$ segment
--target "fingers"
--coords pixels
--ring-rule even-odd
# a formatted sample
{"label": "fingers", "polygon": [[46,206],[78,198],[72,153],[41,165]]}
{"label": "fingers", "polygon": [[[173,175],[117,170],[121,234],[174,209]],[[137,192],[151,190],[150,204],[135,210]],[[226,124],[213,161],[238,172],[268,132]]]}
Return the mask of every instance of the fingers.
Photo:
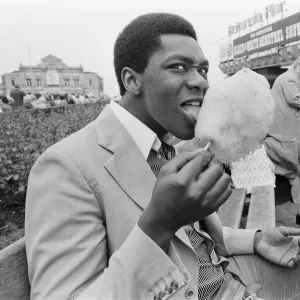
{"label": "fingers", "polygon": [[[201,149],[192,152],[188,152],[182,153],[178,155],[173,159],[169,163],[162,167],[162,171],[164,174],[181,173],[183,177],[191,178],[195,177],[194,173],[198,173],[198,176],[205,169],[211,158],[210,152]],[[193,172],[189,175],[190,170]],[[187,165],[189,167],[186,169]]]}
{"label": "fingers", "polygon": [[276,228],[285,236],[296,236],[300,235],[300,228],[286,227],[284,226],[280,226]]}
{"label": "fingers", "polygon": [[290,261],[288,261],[287,266],[288,267],[296,269],[300,268],[300,256],[298,255],[294,255]]}
{"label": "fingers", "polygon": [[212,211],[214,212],[224,203],[225,203],[230,196],[232,192],[232,189],[229,187],[227,187],[223,193],[213,202],[212,203]]}
{"label": "fingers", "polygon": [[[223,173],[222,175],[212,187],[207,193],[207,196],[213,198],[218,198],[228,189],[231,191],[231,188],[229,185],[230,181],[230,177],[227,174]],[[202,185],[202,181],[200,184]],[[203,189],[202,186],[201,188]],[[230,191],[230,195],[231,193]]]}
{"label": "fingers", "polygon": [[300,239],[298,238],[294,238],[298,242],[296,242],[298,245],[298,249],[297,254],[293,255],[291,259],[287,262],[287,266],[295,269],[298,268],[300,268]]}
{"label": "fingers", "polygon": [[213,191],[212,192],[214,193],[219,190],[221,192],[222,192],[228,187],[230,182],[230,178],[227,174],[223,173],[223,171],[219,165],[217,164],[211,164],[207,169],[202,172],[197,180],[197,188],[203,192],[207,192],[214,187]]}
{"label": "fingers", "polygon": [[211,159],[211,153],[207,151],[201,150],[195,157],[182,167],[178,173],[178,175],[183,181],[196,180],[199,176],[207,167]]}
{"label": "fingers", "polygon": [[[230,185],[229,187],[230,178],[227,174],[223,174],[215,184],[213,184],[211,188],[207,187],[202,187],[202,184],[198,182],[194,182],[191,187],[190,194],[193,195],[193,200],[194,198],[196,202],[197,201],[205,196],[206,201],[205,205],[210,209],[211,213],[217,210],[220,205],[221,205],[228,199],[232,192]],[[203,205],[204,204],[201,200],[201,204]]]}

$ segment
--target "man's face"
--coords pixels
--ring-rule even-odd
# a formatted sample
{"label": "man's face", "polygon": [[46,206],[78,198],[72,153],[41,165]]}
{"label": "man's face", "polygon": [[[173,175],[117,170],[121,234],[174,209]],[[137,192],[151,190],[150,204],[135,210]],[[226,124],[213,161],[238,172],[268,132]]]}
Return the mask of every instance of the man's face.
{"label": "man's face", "polygon": [[150,58],[146,69],[142,76],[142,91],[144,98],[146,110],[148,114],[146,125],[156,132],[159,136],[168,132],[181,139],[190,139],[194,137],[194,129],[203,99],[208,87],[207,77],[208,63],[197,41],[190,37],[182,35],[169,34],[161,36],[162,48],[154,53]]}

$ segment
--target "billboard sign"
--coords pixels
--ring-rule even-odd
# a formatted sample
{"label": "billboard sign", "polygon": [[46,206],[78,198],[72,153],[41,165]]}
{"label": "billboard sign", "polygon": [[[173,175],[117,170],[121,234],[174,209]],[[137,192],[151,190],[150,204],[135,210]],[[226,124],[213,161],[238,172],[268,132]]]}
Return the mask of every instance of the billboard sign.
{"label": "billboard sign", "polygon": [[219,44],[219,61],[221,62],[230,61],[228,60],[233,60],[233,42],[232,40],[228,40],[225,42],[223,42]]}
{"label": "billboard sign", "polygon": [[233,40],[234,58],[239,58],[250,55],[254,53],[264,51],[276,47],[285,45],[300,40],[300,12],[299,12],[277,22],[248,34]]}
{"label": "billboard sign", "polygon": [[47,85],[59,85],[59,73],[55,70],[48,70],[46,76],[47,81]]}

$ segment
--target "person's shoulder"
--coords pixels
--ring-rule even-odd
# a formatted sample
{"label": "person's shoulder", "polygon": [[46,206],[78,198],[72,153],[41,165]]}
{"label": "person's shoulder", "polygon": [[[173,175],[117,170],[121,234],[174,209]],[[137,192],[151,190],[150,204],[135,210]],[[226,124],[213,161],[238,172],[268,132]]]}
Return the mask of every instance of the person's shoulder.
{"label": "person's shoulder", "polygon": [[298,77],[294,70],[289,70],[287,71],[283,74],[281,75],[283,79],[284,78],[286,80],[294,80],[298,81],[297,80],[299,81]]}
{"label": "person's shoulder", "polygon": [[79,160],[86,159],[89,157],[93,156],[99,147],[97,142],[96,125],[94,120],[81,129],[71,134],[65,138],[48,148],[49,150],[54,149],[64,153],[70,157],[74,160]]}

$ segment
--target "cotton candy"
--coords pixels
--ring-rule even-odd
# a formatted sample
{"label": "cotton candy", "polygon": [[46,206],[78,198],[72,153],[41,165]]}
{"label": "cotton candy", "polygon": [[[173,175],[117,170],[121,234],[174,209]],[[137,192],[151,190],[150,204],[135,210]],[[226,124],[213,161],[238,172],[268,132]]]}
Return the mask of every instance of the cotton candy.
{"label": "cotton candy", "polygon": [[223,80],[209,89],[206,94],[198,118],[195,129],[195,137],[201,141],[201,144],[211,141],[210,149],[220,161],[227,164],[236,161],[245,156],[252,151],[261,147],[261,142],[265,138],[271,127],[273,121],[274,101],[271,94],[268,81],[262,76],[246,68],[244,68],[232,76]]}

